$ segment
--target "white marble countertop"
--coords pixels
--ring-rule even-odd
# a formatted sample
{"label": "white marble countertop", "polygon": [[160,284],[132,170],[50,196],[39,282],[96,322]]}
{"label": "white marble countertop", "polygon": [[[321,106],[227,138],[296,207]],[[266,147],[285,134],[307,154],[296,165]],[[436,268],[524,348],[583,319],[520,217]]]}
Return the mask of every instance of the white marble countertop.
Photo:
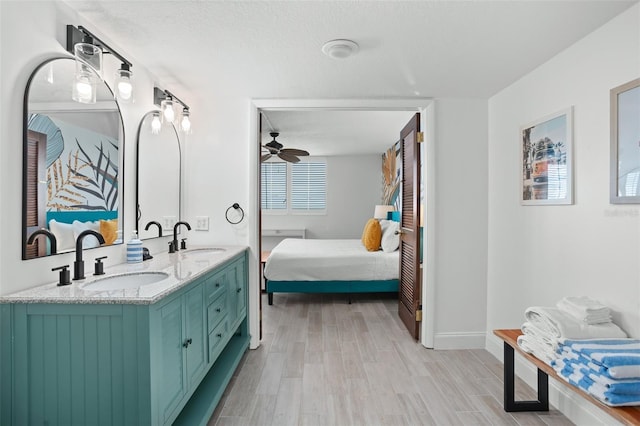
{"label": "white marble countertop", "polygon": [[[104,266],[105,275],[96,276],[92,275],[93,264],[85,260],[85,279],[76,281],[66,286],[57,286],[57,281],[0,297],[0,303],[50,303],[73,304],[152,304],[181,288],[205,273],[233,258],[248,248],[244,246],[217,246],[225,251],[208,251],[206,247],[194,247],[171,254],[167,252],[154,254],[152,259],[139,263],[132,264],[126,263]],[[134,288],[111,290],[89,290],[90,284],[113,275],[135,274],[141,272],[165,272],[168,277],[157,282]]]}

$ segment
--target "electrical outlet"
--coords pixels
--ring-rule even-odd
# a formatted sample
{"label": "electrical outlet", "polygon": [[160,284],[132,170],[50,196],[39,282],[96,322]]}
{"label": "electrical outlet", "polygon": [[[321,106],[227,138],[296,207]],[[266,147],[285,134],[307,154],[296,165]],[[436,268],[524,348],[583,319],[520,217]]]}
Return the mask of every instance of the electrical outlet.
{"label": "electrical outlet", "polygon": [[209,217],[207,216],[196,216],[195,230],[200,231],[208,231],[209,229]]}
{"label": "electrical outlet", "polygon": [[163,230],[170,230],[172,231],[174,226],[178,219],[174,216],[164,216],[162,219],[162,224]]}

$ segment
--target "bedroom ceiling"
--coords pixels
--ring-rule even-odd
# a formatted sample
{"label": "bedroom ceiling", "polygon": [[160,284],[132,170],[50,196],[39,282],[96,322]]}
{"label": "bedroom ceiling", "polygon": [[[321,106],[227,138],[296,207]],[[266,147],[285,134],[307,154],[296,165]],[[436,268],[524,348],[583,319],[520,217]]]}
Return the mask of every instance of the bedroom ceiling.
{"label": "bedroom ceiling", "polygon": [[[69,0],[65,3],[82,15],[131,59],[153,72],[164,87],[180,95],[194,109],[211,99],[235,101],[239,98],[359,98],[456,97],[487,99],[634,4],[638,0],[497,1],[483,0],[363,1],[156,1]],[[328,58],[320,49],[325,42],[337,38],[349,38],[361,46],[356,56],[343,60]],[[292,117],[292,128],[287,130],[282,117],[273,118],[283,136],[294,133],[306,118]]]}

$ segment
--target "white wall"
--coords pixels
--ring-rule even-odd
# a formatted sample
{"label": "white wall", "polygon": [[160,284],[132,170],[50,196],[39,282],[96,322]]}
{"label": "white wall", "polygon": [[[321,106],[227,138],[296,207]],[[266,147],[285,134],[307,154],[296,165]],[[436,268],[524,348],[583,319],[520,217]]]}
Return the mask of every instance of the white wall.
{"label": "white wall", "polygon": [[[439,174],[437,184],[439,229],[433,231],[440,235],[436,247],[438,279],[436,283],[437,309],[436,329],[442,346],[473,346],[485,318],[482,249],[484,243],[483,195],[486,191],[486,160],[475,161],[484,155],[487,131],[481,130],[486,122],[486,112],[482,101],[441,100],[437,116],[438,149],[436,154]],[[57,280],[50,268],[74,262],[72,253],[25,261],[21,260],[21,214],[22,102],[28,76],[41,61],[56,56],[65,56],[65,26],[69,23],[86,26],[109,43],[108,34],[102,34],[100,26],[84,20],[62,3],[45,1],[41,2],[0,2],[1,28],[0,108],[2,112],[0,124],[0,198],[2,205],[0,211],[0,294],[5,294]],[[183,142],[184,169],[184,218],[193,224],[196,216],[210,216],[210,231],[188,232],[189,244],[232,244],[258,246],[254,237],[256,218],[252,217],[258,193],[250,187],[257,178],[257,159],[249,148],[251,136],[258,126],[252,126],[251,99],[242,97],[225,97],[207,93],[206,86],[197,93],[179,94],[192,108],[194,131]],[[140,120],[151,108],[153,84],[164,85],[120,46],[112,46],[133,61],[136,78],[136,103],[122,105],[125,133],[124,237],[128,236],[134,227],[135,134]],[[375,176],[371,190],[375,193],[357,216],[345,214],[341,226],[335,236],[352,232],[358,238],[364,218],[369,217],[379,196],[380,159],[375,157]],[[108,255],[106,265],[124,262],[123,247],[105,247],[84,252],[85,262],[92,262],[94,257]],[[231,225],[225,219],[225,211],[237,201],[245,211],[245,218],[239,225]],[[165,251],[168,238],[144,241],[152,252]],[[257,254],[251,253],[251,282],[259,278]],[[364,175],[350,174],[352,182],[369,181]],[[14,43],[13,34],[23,35],[20,44]],[[250,310],[257,309],[253,298]],[[31,30],[23,32],[27,21]]]}
{"label": "white wall", "polygon": [[[325,157],[327,165],[327,205],[326,214],[320,215],[312,215],[302,214],[294,215],[262,214],[262,228],[267,229],[306,228],[306,238],[318,238],[322,239],[341,238],[360,238],[365,223],[373,214],[375,205],[381,203],[382,179],[382,154],[378,155],[354,156],[333,156]],[[263,248],[267,249],[264,243],[271,244],[276,237],[263,237]]]}
{"label": "white wall", "polygon": [[[614,320],[631,336],[640,338],[640,209],[638,205],[609,205],[609,89],[638,77],[640,70],[640,6],[636,5],[490,99],[489,104],[489,251],[488,264],[487,329],[517,328],[522,324],[524,308],[534,305],[554,305],[557,300],[566,295],[588,295],[610,306],[614,312]],[[574,185],[575,203],[570,206],[521,206],[519,200],[519,126],[569,106],[574,106]],[[499,356],[501,347],[493,336],[488,334],[487,348]]]}
{"label": "white wall", "polygon": [[435,232],[436,246],[434,251],[435,277],[435,302],[436,312],[434,328],[434,349],[484,347],[486,325],[487,199],[487,101],[478,99],[438,99],[435,104],[435,124],[436,188],[435,213],[436,227]]}
{"label": "white wall", "polygon": [[[154,108],[152,101],[154,77],[122,48],[109,42],[108,36],[101,33],[100,28],[83,20],[63,3],[45,1],[41,2],[0,2],[0,50],[1,54],[0,73],[0,197],[1,203],[0,212],[0,294],[6,294],[57,280],[57,272],[51,272],[51,268],[73,263],[74,253],[69,253],[26,261],[21,260],[22,186],[23,97],[28,78],[35,68],[43,61],[54,57],[69,56],[65,49],[67,24],[84,25],[134,63],[136,91],[136,103],[121,105],[125,131],[124,234],[128,236],[135,227],[135,151],[137,126],[144,113]],[[90,265],[95,257],[107,255],[106,265],[125,262],[123,246],[92,249],[84,254],[85,262]],[[161,249],[165,250],[164,238],[145,242],[152,253]],[[116,70],[109,58],[104,61],[111,66],[104,74],[109,83]],[[21,34],[20,43],[16,43],[16,34]]]}

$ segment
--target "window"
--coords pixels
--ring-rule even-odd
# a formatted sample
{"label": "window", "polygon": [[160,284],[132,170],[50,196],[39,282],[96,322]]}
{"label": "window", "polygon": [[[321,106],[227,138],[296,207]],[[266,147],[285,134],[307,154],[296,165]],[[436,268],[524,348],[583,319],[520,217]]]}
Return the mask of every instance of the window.
{"label": "window", "polygon": [[286,213],[301,213],[324,214],[326,209],[326,162],[315,159],[311,161],[302,161],[298,163],[274,162],[261,163],[261,208],[268,211]]}
{"label": "window", "polygon": [[287,210],[287,170],[286,163],[282,162],[269,162],[261,164],[261,208],[264,210]]}

